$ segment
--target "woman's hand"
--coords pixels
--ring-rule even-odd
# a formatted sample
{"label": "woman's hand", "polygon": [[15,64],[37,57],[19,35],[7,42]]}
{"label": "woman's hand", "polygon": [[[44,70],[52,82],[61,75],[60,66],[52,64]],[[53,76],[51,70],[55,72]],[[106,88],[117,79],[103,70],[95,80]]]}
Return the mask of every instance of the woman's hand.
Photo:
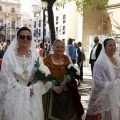
{"label": "woman's hand", "polygon": [[59,94],[62,92],[62,88],[61,87],[52,85],[51,88],[52,90]]}
{"label": "woman's hand", "polygon": [[30,89],[30,97],[32,97],[34,93],[34,91],[31,87]]}

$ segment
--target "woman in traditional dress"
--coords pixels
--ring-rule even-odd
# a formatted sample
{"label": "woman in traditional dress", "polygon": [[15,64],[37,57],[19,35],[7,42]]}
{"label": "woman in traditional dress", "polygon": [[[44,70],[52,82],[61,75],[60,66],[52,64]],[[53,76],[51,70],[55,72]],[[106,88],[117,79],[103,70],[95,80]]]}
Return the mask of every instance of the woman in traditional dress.
{"label": "woman in traditional dress", "polygon": [[13,40],[11,44],[8,48],[3,58],[2,66],[1,70],[0,79],[0,120],[44,120],[43,108],[42,103],[42,94],[46,93],[52,85],[51,82],[47,82],[44,85],[42,81],[38,81],[38,82],[32,85],[28,84],[33,76],[33,71],[35,63],[39,57],[39,64],[43,66],[43,70],[45,66],[42,60],[39,56],[39,53],[36,52],[34,40],[32,40],[32,35],[31,30],[26,27],[23,27],[19,29],[17,33],[17,37]]}
{"label": "woman in traditional dress", "polygon": [[85,120],[120,120],[120,60],[118,54],[116,50],[116,45],[115,41],[111,38],[106,38],[103,43],[102,50],[95,64],[93,74],[94,85],[93,86],[91,95],[88,107],[87,115]]}
{"label": "woman in traditional dress", "polygon": [[[67,83],[66,85],[61,87],[61,83],[62,85],[64,78],[65,80],[65,75],[69,74],[68,73],[67,66],[71,65],[69,64],[73,65],[71,60],[70,60],[68,56],[64,55],[65,47],[65,46],[64,42],[60,40],[55,40],[53,44],[53,54],[50,54],[44,58],[44,64],[49,68],[51,73],[55,76],[55,79],[57,79],[58,83],[54,84],[51,88],[47,93],[43,95],[43,107],[45,115],[44,114],[45,120],[81,120],[81,117],[84,112],[82,105],[80,101],[80,96],[78,92],[77,85],[76,81],[73,78],[72,81]],[[78,75],[79,73],[79,67],[78,69]],[[67,77],[66,79],[68,79]]]}

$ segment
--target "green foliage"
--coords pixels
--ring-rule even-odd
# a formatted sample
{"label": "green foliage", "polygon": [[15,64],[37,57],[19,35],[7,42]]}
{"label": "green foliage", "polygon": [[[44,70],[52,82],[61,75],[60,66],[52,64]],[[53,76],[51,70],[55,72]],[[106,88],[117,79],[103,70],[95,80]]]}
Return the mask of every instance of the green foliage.
{"label": "green foliage", "polygon": [[[90,6],[93,10],[98,9],[105,9],[107,5],[108,1],[108,0],[66,0],[66,3],[68,1],[68,2],[75,1],[76,2],[77,10],[78,12],[82,13],[83,11],[83,7],[88,6]],[[63,0],[62,1],[58,0],[56,1],[56,5],[59,5],[57,6],[64,4],[65,2],[65,0],[63,3]]]}

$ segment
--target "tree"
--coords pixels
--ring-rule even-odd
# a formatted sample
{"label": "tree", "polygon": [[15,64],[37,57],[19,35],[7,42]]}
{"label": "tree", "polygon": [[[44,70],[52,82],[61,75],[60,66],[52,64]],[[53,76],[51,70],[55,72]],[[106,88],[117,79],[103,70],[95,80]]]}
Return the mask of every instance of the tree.
{"label": "tree", "polygon": [[55,40],[56,39],[55,34],[54,19],[54,15],[52,7],[53,7],[53,4],[57,1],[55,0],[48,0],[48,19],[49,27],[51,34],[51,43],[52,45]]}
{"label": "tree", "polygon": [[48,4],[47,9],[48,7],[47,11],[48,9],[48,19],[49,27],[51,34],[51,44],[52,42],[52,45],[56,38],[55,35],[54,18],[54,15],[52,7],[53,7],[54,3],[58,6],[64,4],[66,2],[75,1],[76,2],[77,10],[78,12],[82,13],[83,12],[83,8],[86,6],[89,6],[93,9],[102,9],[106,8],[106,7],[108,0],[43,0],[41,1],[46,1]]}
{"label": "tree", "polygon": [[[76,2],[77,10],[78,12],[82,13],[83,12],[83,8],[86,6],[90,6],[93,10],[98,9],[102,9],[106,8],[108,1],[109,0],[64,0],[69,2],[74,1]],[[58,0],[60,1],[57,0],[56,2],[56,6],[57,4],[58,6],[65,3],[64,1],[63,3],[63,0],[62,1]]]}

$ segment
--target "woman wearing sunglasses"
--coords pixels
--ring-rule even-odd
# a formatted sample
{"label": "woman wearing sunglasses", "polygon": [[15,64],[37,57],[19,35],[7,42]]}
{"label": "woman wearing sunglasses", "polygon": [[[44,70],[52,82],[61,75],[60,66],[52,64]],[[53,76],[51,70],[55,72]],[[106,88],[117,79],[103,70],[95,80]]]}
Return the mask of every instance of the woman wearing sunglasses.
{"label": "woman wearing sunglasses", "polygon": [[26,27],[23,27],[18,30],[17,35],[17,36],[12,42],[8,48],[3,58],[3,60],[0,77],[0,120],[44,120],[42,105],[42,94],[46,93],[49,89],[51,87],[51,83],[50,82],[46,82],[46,84],[43,84],[43,83],[39,81],[36,83],[32,85],[28,86],[28,84],[32,75],[33,71],[32,71],[34,67],[36,59],[39,58],[39,64],[44,66],[42,59],[40,58],[38,53],[36,52],[34,40],[32,40],[32,35],[31,30]]}

